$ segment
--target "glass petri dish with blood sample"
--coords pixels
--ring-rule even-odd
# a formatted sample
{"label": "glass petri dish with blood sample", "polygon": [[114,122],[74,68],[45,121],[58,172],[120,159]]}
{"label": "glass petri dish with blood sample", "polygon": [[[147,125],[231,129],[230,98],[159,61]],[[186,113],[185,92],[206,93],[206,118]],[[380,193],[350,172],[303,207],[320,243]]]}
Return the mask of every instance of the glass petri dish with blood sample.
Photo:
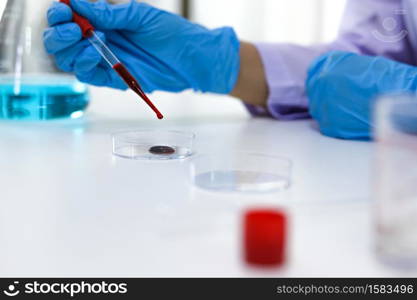
{"label": "glass petri dish with blood sample", "polygon": [[140,160],[168,160],[185,159],[193,154],[193,147],[195,138],[195,134],[188,132],[174,131],[152,130],[133,130],[120,132],[113,134],[113,154],[116,156],[127,159]]}

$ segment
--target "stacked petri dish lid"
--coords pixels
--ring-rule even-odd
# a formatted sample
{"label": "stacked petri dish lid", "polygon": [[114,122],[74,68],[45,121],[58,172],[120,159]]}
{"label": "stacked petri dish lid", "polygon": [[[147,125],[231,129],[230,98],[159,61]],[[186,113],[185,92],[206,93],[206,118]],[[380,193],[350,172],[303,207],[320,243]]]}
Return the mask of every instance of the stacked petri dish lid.
{"label": "stacked petri dish lid", "polygon": [[292,162],[288,158],[272,155],[259,153],[245,152],[235,152],[228,154],[205,154],[196,156],[191,159],[191,165],[190,170],[192,183],[199,188],[215,192],[230,192],[253,193],[266,193],[288,189],[291,183]]}

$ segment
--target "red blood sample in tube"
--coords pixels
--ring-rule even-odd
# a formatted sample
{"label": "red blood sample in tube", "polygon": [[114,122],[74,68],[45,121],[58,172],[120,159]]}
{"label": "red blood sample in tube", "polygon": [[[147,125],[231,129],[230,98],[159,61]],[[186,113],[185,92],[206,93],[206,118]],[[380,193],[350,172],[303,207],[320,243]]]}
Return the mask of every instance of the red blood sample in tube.
{"label": "red blood sample in tube", "polygon": [[245,213],[244,220],[244,235],[243,237],[245,261],[249,264],[264,266],[279,266],[285,263],[285,258],[286,240],[287,220],[286,216],[283,212],[276,210],[261,209],[259,210],[252,210]]}
{"label": "red blood sample in tube", "polygon": [[134,77],[127,69],[123,64],[119,63],[118,63],[113,66],[113,68],[123,79],[129,87],[145,101],[148,105],[156,114],[158,118],[159,119],[163,119],[163,116],[156,107],[147,96],[142,89],[137,81]]}

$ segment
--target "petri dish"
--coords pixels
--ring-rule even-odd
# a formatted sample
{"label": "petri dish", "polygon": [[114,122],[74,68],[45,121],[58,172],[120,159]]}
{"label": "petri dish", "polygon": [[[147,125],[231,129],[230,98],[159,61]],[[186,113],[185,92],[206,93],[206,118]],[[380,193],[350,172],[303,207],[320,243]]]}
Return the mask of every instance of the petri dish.
{"label": "petri dish", "polygon": [[137,160],[168,160],[185,159],[193,154],[193,147],[195,136],[193,133],[188,132],[155,130],[138,130],[134,131],[126,131],[113,134],[113,155],[123,158]]}
{"label": "petri dish", "polygon": [[201,155],[194,157],[191,161],[190,172],[191,180],[194,186],[201,189],[217,192],[265,193],[270,192],[274,192],[288,189],[291,183],[292,162],[288,158],[266,154],[238,152],[227,155]]}

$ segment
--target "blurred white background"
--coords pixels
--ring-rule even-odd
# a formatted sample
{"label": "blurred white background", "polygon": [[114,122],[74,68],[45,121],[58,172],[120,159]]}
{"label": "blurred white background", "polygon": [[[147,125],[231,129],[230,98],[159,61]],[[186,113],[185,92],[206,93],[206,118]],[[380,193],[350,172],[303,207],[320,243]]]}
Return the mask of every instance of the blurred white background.
{"label": "blurred white background", "polygon": [[192,0],[194,4],[193,7],[193,19],[210,27],[214,27],[226,25],[234,27],[242,39],[253,41],[282,42],[291,42],[303,44],[309,44],[319,42],[328,41],[332,39],[336,36],[339,24],[345,4],[345,0],[260,0],[256,1],[250,0],[231,0],[227,1],[217,0],[206,1],[202,0]]}
{"label": "blurred white background", "polygon": [[[253,41],[282,42],[292,42],[302,44],[307,44],[330,41],[336,37],[346,0],[340,0],[246,0],[230,0],[226,1],[220,0],[191,0],[191,16],[192,20],[212,28],[223,26],[230,26],[234,27],[242,39]],[[175,12],[180,12],[180,0],[148,0],[147,2],[164,9]]]}

